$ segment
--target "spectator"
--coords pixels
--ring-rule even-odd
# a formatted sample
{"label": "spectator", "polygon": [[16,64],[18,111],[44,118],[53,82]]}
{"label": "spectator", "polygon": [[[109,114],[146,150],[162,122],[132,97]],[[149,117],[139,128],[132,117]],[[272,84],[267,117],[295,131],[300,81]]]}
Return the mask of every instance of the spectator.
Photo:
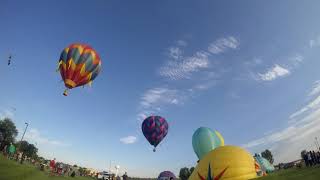
{"label": "spectator", "polygon": [[303,159],[305,163],[306,166],[309,167],[309,165],[307,153],[303,154]]}
{"label": "spectator", "polygon": [[307,153],[308,161],[307,159],[309,166],[312,166],[312,159],[311,152],[312,151],[308,152]]}
{"label": "spectator", "polygon": [[50,175],[54,175],[55,171],[55,164],[56,166],[55,159],[56,161],[55,157],[54,159],[50,161]]}
{"label": "spectator", "polygon": [[123,180],[128,180],[127,172],[124,172],[126,173],[122,176],[123,178]]}
{"label": "spectator", "polygon": [[8,146],[6,144],[3,149],[3,153],[6,157],[7,156],[8,150]]}
{"label": "spectator", "polygon": [[311,151],[312,162],[314,166],[315,165],[317,164],[316,155],[314,151]]}
{"label": "spectator", "polygon": [[9,151],[9,159],[15,158],[14,157],[14,155],[16,150],[15,146],[11,143],[10,142]]}

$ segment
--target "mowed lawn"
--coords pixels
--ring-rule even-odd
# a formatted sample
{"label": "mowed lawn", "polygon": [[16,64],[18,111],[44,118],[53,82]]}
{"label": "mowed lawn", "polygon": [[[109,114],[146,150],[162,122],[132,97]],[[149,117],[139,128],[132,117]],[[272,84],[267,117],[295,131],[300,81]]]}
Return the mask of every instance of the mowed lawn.
{"label": "mowed lawn", "polygon": [[304,168],[300,169],[296,168],[293,169],[283,170],[277,172],[261,178],[257,178],[257,180],[320,180],[320,167],[314,167],[310,168]]}
{"label": "mowed lawn", "polygon": [[69,177],[49,176],[48,172],[45,172],[41,171],[35,167],[30,165],[26,165],[24,164],[22,165],[17,163],[13,161],[8,160],[2,155],[0,155],[0,180],[93,180],[93,178],[81,177],[73,177],[75,178]]}

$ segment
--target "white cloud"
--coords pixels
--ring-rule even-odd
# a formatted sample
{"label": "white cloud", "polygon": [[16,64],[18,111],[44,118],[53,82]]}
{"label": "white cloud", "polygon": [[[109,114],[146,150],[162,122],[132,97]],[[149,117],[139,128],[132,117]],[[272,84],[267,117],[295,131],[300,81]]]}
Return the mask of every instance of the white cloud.
{"label": "white cloud", "polygon": [[137,140],[138,139],[134,136],[126,136],[128,137],[124,137],[120,139],[120,143],[121,142],[124,144],[132,144],[136,142]]}
{"label": "white cloud", "polygon": [[287,69],[293,70],[299,67],[304,60],[304,57],[300,54],[298,53],[288,58],[286,65],[289,68]]}
{"label": "white cloud", "polygon": [[320,92],[320,81],[316,81],[314,84],[314,85],[310,93],[309,92],[309,96],[311,96],[318,95]]}
{"label": "white cloud", "polygon": [[143,108],[148,109],[157,109],[161,107],[162,105],[167,104],[175,104],[175,105],[184,103],[183,102],[185,97],[184,97],[183,93],[178,91],[179,90],[164,88],[152,88],[154,89],[150,89],[142,96],[140,104]]}
{"label": "white cloud", "polygon": [[[289,118],[290,118],[288,127],[286,127],[278,131],[273,131],[272,133],[268,134],[261,138],[254,140],[243,145],[244,147],[257,150],[262,150],[265,148],[271,148],[275,155],[276,162],[286,162],[294,160],[300,156],[300,152],[305,149],[310,149],[314,148],[313,143],[314,138],[318,136],[320,132],[320,94],[309,102],[303,107],[298,111],[292,114]],[[317,86],[318,82],[314,84],[316,84],[313,89]],[[297,118],[293,122],[292,118]],[[290,147],[290,151],[288,151],[288,147]],[[313,95],[318,94],[316,93],[312,93]],[[308,95],[310,98],[310,93]]]}
{"label": "white cloud", "polygon": [[[24,138],[31,143],[35,143],[45,145],[62,146],[70,146],[70,144],[62,142],[62,141],[55,140],[49,139],[41,135],[40,131],[34,128],[26,132]],[[21,134],[20,132],[19,134]]]}
{"label": "white cloud", "polygon": [[290,74],[290,70],[283,67],[277,64],[276,64],[265,73],[261,74],[259,72],[258,76],[259,74],[259,79],[263,81],[271,81],[277,79],[277,78],[285,76]]}
{"label": "white cloud", "polygon": [[[294,124],[293,124],[288,127],[259,139],[250,142],[242,146],[247,148],[259,150],[263,150],[265,148],[269,148],[271,147],[275,157],[276,163],[281,162],[287,162],[295,160],[299,158],[301,150],[313,148],[313,142],[314,138],[318,136],[320,131],[320,109],[316,109],[318,110],[313,111],[309,114]],[[288,147],[290,147],[290,151],[288,151]]]}
{"label": "white cloud", "polygon": [[170,47],[168,51],[169,51],[168,53],[170,58],[175,59],[173,60],[178,60],[182,58],[183,51],[178,47]]}
{"label": "white cloud", "polygon": [[208,50],[210,53],[215,54],[219,54],[224,52],[229,49],[237,49],[240,44],[240,42],[234,37],[232,36],[230,36],[226,38],[222,38],[217,40],[209,45]]}
{"label": "white cloud", "polygon": [[[318,96],[313,100],[311,101],[305,106],[291,115],[290,118],[291,119],[293,119],[305,113],[306,112],[316,109],[320,107],[320,94],[319,96],[320,90],[320,81],[316,81],[313,86],[309,94],[308,92],[308,97],[312,97],[316,95]],[[293,121],[291,120],[291,122],[295,122]]]}
{"label": "white cloud", "polygon": [[[204,69],[209,67],[209,55],[207,52],[203,51],[197,51],[194,56],[189,57],[185,57],[183,58],[179,61],[169,61],[164,67],[160,68],[160,75],[169,79],[174,80],[189,78],[193,72],[196,72],[200,70],[200,69]],[[177,56],[170,56],[174,59],[177,60]]]}

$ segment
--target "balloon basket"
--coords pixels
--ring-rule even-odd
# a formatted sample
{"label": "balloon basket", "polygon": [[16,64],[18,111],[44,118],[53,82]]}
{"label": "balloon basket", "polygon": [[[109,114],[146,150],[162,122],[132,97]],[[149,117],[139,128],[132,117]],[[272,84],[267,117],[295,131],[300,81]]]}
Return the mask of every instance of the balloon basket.
{"label": "balloon basket", "polygon": [[63,94],[64,96],[68,96],[68,90],[66,89]]}
{"label": "balloon basket", "polygon": [[156,152],[156,149],[154,147],[153,152]]}

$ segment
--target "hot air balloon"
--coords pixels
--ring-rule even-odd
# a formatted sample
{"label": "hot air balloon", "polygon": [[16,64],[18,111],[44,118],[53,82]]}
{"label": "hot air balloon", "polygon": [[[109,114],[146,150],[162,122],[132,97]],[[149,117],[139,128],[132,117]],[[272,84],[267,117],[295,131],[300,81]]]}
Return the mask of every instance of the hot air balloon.
{"label": "hot air balloon", "polygon": [[264,158],[259,155],[257,155],[253,157],[255,158],[255,159],[260,166],[262,171],[268,173],[270,173],[274,171],[275,169],[273,165],[271,164],[270,163],[267,159]]}
{"label": "hot air balloon", "polygon": [[167,121],[163,118],[159,116],[150,116],[143,121],[142,126],[142,131],[144,135],[151,145],[154,146],[154,150],[153,151],[155,152],[157,146],[164,138],[167,135],[168,131],[168,125]]}
{"label": "hot air balloon", "polygon": [[252,179],[257,177],[256,169],[255,165],[255,161],[251,154],[244,149],[240,147],[235,146],[231,146],[221,146],[211,151],[203,157],[189,178],[189,180],[205,180],[209,179],[216,180],[245,180]]}
{"label": "hot air balloon", "polygon": [[176,177],[172,172],[168,171],[163,171],[165,172],[161,172],[160,175],[159,175],[157,180],[176,180]]}
{"label": "hot air balloon", "polygon": [[85,85],[92,82],[97,76],[101,70],[101,62],[100,58],[98,54],[94,49],[87,45],[83,44],[72,44],[67,47],[62,51],[59,62],[58,67],[63,81],[64,81],[66,89],[63,94],[67,96],[68,89],[71,89],[76,87]]}
{"label": "hot air balloon", "polygon": [[13,55],[9,55],[8,62],[8,66],[11,64],[12,56]]}
{"label": "hot air balloon", "polygon": [[194,133],[192,139],[192,143],[194,151],[200,160],[204,157],[203,156],[207,154],[207,153],[220,146],[224,146],[224,140],[220,133],[217,131],[213,131],[209,128],[203,127],[199,127]]}

